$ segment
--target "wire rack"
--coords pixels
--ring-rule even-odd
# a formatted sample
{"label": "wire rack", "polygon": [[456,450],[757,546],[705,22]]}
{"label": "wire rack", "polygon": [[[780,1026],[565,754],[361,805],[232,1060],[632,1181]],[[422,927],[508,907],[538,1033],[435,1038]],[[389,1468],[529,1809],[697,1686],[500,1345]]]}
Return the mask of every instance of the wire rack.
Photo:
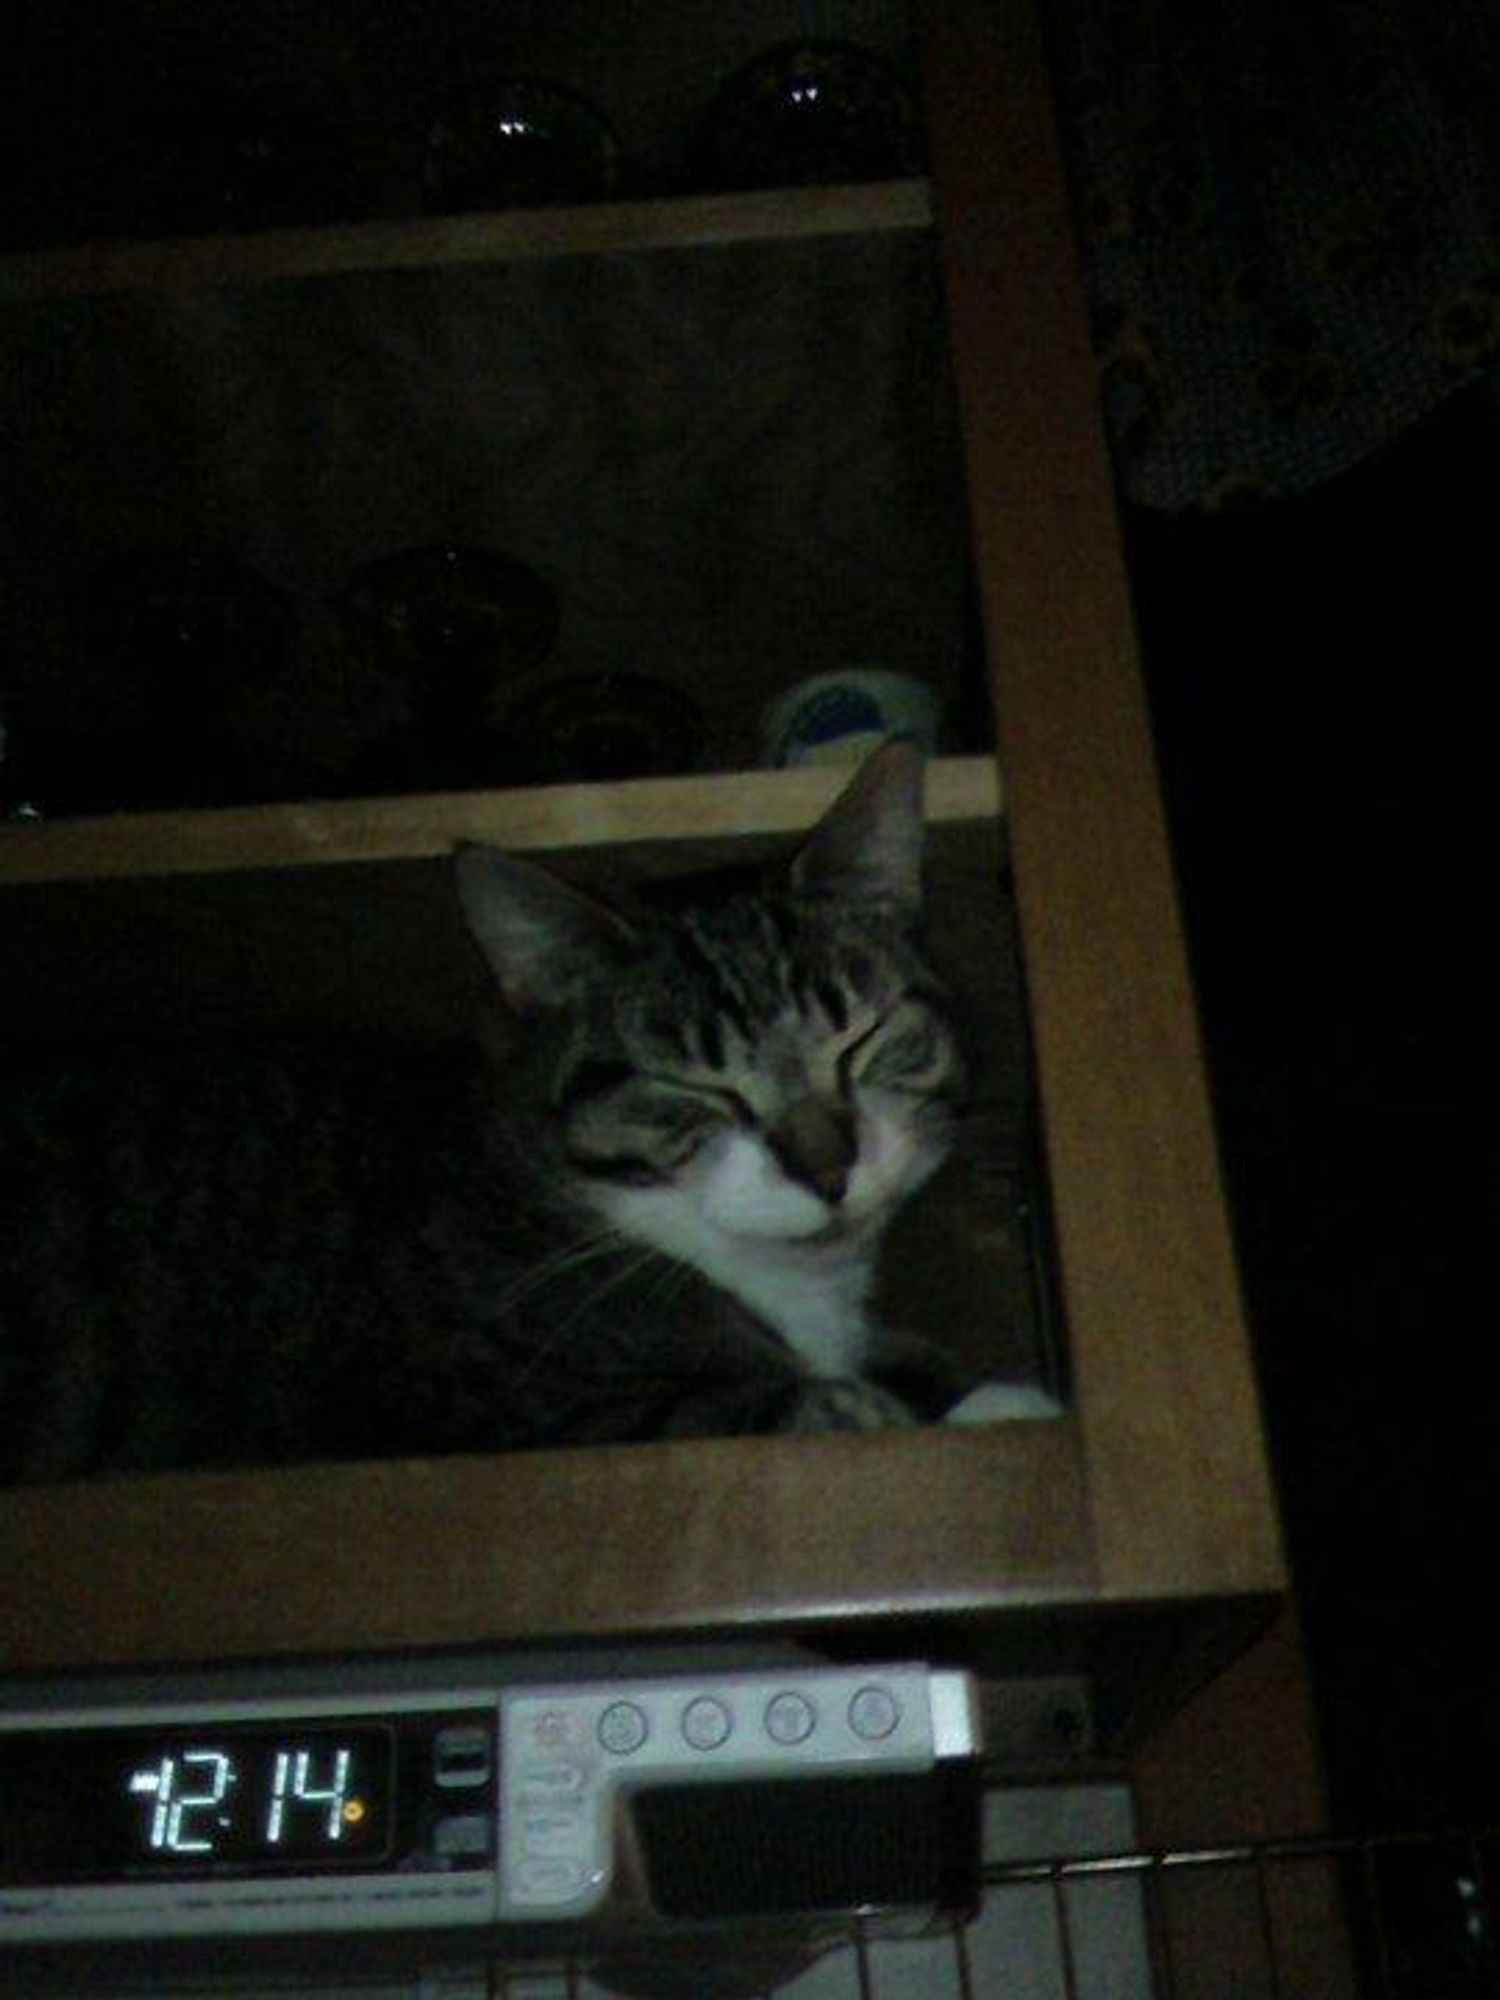
{"label": "wire rack", "polygon": [[768,1946],[763,1957],[679,1957],[637,1972],[564,1965],[548,1972],[491,1970],[481,1985],[432,1991],[435,2000],[589,2000],[623,1990],[670,2000],[759,2000],[774,1993],[798,2000],[1498,2000],[1500,1959],[1493,1889],[1500,1863],[1500,1829],[1352,1838],[1291,1838],[1180,1851],[1133,1851],[987,1863],[981,1909],[973,1921],[925,1938],[894,1941],[855,1925],[842,1943],[801,1965]]}
{"label": "wire rack", "polygon": [[[177,2000],[379,2000],[706,2000],[1017,2000],[1500,2000],[1500,1829],[1429,1831],[1397,1836],[1288,1838],[1173,1851],[1105,1847],[1098,1835],[1132,1831],[1128,1797],[1122,1787],[1043,1793],[1036,1812],[1025,1794],[997,1793],[986,1799],[986,1839],[980,1905],[972,1919],[919,1936],[893,1936],[877,1923],[821,1932],[815,1941],[796,1931],[662,1948],[628,1961],[514,1965],[468,1960],[391,1978],[170,1986]],[[1077,1851],[1028,1859],[1015,1843],[1048,1825],[1078,1834]],[[124,2000],[111,1989],[88,1987],[86,2000]]]}
{"label": "wire rack", "polygon": [[1152,2000],[1297,2000],[1475,2000],[1500,1994],[1500,1966],[1492,1892],[1500,1839],[1495,1829],[1377,1836],[1292,1838],[1207,1848],[991,1864],[984,1870],[988,1898],[1028,1890],[1047,1898],[1058,2000],[1087,2000],[1123,1992],[1118,1961],[1100,1968],[1087,1963],[1084,1936],[1088,1896],[1104,1887],[1133,1886]]}

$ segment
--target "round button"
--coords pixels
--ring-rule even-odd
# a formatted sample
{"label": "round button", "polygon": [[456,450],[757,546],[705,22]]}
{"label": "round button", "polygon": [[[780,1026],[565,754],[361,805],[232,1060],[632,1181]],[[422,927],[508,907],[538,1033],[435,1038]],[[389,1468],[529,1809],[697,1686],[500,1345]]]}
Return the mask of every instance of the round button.
{"label": "round button", "polygon": [[699,1750],[711,1750],[719,1747],[729,1739],[733,1726],[733,1720],[729,1710],[723,1703],[712,1697],[701,1697],[689,1704],[682,1717],[682,1734],[689,1746]]}
{"label": "round button", "polygon": [[636,1751],[646,1742],[649,1730],[646,1716],[638,1706],[628,1701],[619,1701],[606,1708],[599,1720],[597,1731],[598,1740],[604,1749],[617,1755],[627,1755]]}
{"label": "round button", "polygon": [[867,1741],[883,1740],[894,1732],[901,1720],[901,1711],[893,1695],[884,1687],[870,1686],[859,1690],[851,1700],[848,1715],[849,1724],[854,1734]]}
{"label": "round button", "polygon": [[798,1693],[789,1691],[778,1694],[771,1699],[765,1711],[764,1724],[767,1735],[778,1744],[788,1746],[803,1742],[810,1736],[816,1724],[816,1715],[809,1701]]}

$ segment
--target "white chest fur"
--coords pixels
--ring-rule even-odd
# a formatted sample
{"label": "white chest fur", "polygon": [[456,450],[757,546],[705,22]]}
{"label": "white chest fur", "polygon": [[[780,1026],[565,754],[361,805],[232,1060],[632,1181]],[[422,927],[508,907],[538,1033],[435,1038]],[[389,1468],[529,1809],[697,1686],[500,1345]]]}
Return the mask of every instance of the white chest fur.
{"label": "white chest fur", "polygon": [[839,1247],[798,1244],[771,1246],[753,1243],[734,1246],[713,1276],[759,1319],[777,1331],[815,1379],[843,1379],[861,1374],[874,1332],[866,1310],[873,1279],[873,1260],[868,1254],[853,1254]]}
{"label": "white chest fur", "polygon": [[599,1206],[610,1221],[624,1233],[696,1268],[778,1334],[815,1379],[841,1379],[860,1373],[874,1332],[866,1308],[874,1277],[873,1247],[853,1237],[819,1241],[808,1236],[785,1238],[731,1232],[679,1189],[611,1188],[599,1198]]}

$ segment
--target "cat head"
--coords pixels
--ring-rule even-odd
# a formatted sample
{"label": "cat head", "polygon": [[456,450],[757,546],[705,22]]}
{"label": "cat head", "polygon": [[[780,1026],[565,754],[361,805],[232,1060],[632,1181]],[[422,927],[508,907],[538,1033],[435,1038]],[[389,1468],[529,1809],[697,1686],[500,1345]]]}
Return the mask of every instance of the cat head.
{"label": "cat head", "polygon": [[868,1244],[946,1155],[963,1070],[940,987],[913,942],[921,906],[922,788],[920,755],[895,743],[876,753],[780,871],[754,890],[627,916],[526,862],[480,847],[463,850],[456,863],[465,913],[505,998],[545,1054],[541,1089],[552,1150],[575,1195],[628,1234],[699,1263],[711,1242],[737,1246]]}

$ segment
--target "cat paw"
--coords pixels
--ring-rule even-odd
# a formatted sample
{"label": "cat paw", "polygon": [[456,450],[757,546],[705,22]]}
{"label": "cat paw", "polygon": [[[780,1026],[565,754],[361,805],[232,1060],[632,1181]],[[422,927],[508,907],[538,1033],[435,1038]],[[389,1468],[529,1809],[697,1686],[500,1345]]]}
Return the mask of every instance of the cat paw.
{"label": "cat paw", "polygon": [[922,1421],[937,1421],[978,1384],[978,1372],[931,1338],[883,1328],[878,1330],[864,1367],[865,1373],[899,1398]]}
{"label": "cat paw", "polygon": [[870,1381],[854,1379],[813,1381],[800,1388],[783,1428],[793,1433],[866,1432],[911,1426],[918,1421],[907,1405],[889,1391]]}
{"label": "cat paw", "polygon": [[1048,1392],[1034,1385],[993,1383],[984,1383],[968,1393],[945,1414],[942,1421],[951,1424],[982,1424],[1055,1418],[1064,1414],[1064,1406]]}

